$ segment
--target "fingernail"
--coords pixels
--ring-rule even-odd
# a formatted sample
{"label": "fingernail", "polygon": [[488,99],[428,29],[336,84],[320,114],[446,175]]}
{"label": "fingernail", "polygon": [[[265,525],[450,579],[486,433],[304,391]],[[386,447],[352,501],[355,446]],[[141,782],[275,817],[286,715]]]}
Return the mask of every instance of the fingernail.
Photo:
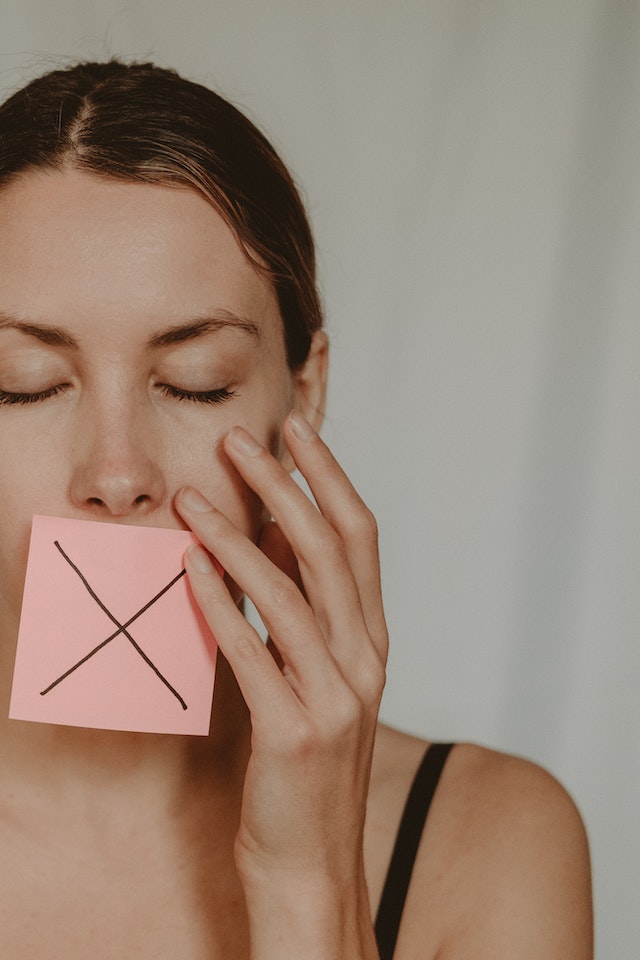
{"label": "fingernail", "polygon": [[258,455],[263,449],[260,443],[253,438],[247,431],[237,425],[231,430],[227,436],[227,441],[238,453],[252,457]]}
{"label": "fingernail", "polygon": [[185,487],[180,494],[180,500],[187,508],[197,512],[208,512],[212,510],[212,506],[204,496],[192,487]]}
{"label": "fingernail", "polygon": [[193,544],[187,549],[185,557],[194,568],[196,570],[201,573],[209,573],[213,571],[213,565],[207,553],[203,548],[196,544]]}
{"label": "fingernail", "polygon": [[317,435],[315,431],[306,418],[298,410],[292,410],[289,414],[289,422],[294,433],[299,439],[307,442],[313,440]]}

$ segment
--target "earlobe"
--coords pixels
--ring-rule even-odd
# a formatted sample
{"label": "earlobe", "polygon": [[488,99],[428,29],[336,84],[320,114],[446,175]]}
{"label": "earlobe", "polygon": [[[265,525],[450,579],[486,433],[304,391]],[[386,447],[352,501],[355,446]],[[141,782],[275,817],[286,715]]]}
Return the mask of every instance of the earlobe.
{"label": "earlobe", "polygon": [[[320,430],[324,417],[328,371],[329,340],[325,331],[321,330],[314,332],[309,353],[305,362],[292,376],[294,390],[292,406],[303,414],[316,431]],[[296,468],[288,452],[286,452],[282,462],[284,467],[290,472]]]}

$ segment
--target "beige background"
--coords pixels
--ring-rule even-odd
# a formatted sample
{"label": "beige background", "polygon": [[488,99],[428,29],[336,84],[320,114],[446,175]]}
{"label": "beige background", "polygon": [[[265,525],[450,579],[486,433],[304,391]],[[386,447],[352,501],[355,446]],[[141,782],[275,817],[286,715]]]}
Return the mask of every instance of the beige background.
{"label": "beige background", "polygon": [[83,3],[70,0],[3,0],[0,10],[0,87],[6,93],[36,73],[71,58],[119,55],[153,58],[212,85],[244,107],[271,135],[305,188],[319,243],[323,290],[334,351],[333,390],[325,434],[380,518],[383,536],[385,589],[394,645],[383,715],[397,725],[434,737],[478,740],[534,758],[552,769],[577,797],[591,833],[596,885],[599,957],[633,960],[640,942],[639,731],[640,495],[640,5],[630,0],[386,0],[307,0],[199,0]]}

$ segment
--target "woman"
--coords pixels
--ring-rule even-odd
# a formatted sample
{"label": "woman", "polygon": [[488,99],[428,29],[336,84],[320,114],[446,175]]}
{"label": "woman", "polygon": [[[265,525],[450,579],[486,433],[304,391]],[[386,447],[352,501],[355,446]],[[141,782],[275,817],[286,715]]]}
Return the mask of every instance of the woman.
{"label": "woman", "polygon": [[[0,441],[2,658],[7,701],[32,514],[191,529],[204,547],[190,547],[185,560],[190,586],[221,648],[211,730],[208,739],[123,733],[2,720],[0,935],[3,956],[18,958],[322,958],[588,958],[591,952],[588,853],[580,819],[564,791],[543,770],[468,744],[429,752],[383,894],[399,821],[428,744],[377,724],[387,644],[373,519],[318,436],[324,401],[328,349],[315,288],[312,239],[294,184],[270,146],[242,115],[211,92],[153,66],[109,63],[54,72],[29,85],[0,107]],[[268,649],[242,616],[242,595],[252,598],[270,633]],[[307,479],[318,507],[304,497],[289,475],[295,464]],[[426,828],[416,853],[422,822],[437,784]],[[227,574],[221,579],[209,557],[216,556]]]}

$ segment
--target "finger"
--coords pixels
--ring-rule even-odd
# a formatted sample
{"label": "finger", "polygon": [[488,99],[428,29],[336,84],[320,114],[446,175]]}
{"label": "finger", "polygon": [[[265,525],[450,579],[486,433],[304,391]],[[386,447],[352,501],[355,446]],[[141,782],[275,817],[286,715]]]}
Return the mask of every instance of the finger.
{"label": "finger", "polygon": [[[284,662],[284,673],[299,697],[307,703],[326,697],[329,686],[339,672],[333,658],[328,650],[311,609],[293,581],[270,561],[268,557],[224,516],[194,490],[182,490],[176,499],[176,507],[203,545],[215,556],[232,579],[254,603],[269,633],[273,638]],[[209,613],[208,607],[202,609],[207,618]]]}
{"label": "finger", "polygon": [[[306,597],[297,561],[294,554],[280,529],[274,521],[268,521],[262,529],[258,541],[258,546],[271,561],[297,585],[302,595]],[[285,669],[285,662],[272,636],[268,633],[266,641],[267,647],[281,670]]]}
{"label": "finger", "polygon": [[355,639],[367,633],[356,584],[340,537],[278,461],[266,449],[240,428],[235,427],[225,439],[225,449],[245,481],[256,492],[276,521],[295,554],[306,595],[327,640],[340,660],[346,654],[339,647],[350,637]]}
{"label": "finger", "polygon": [[[367,676],[367,661],[359,646],[350,643],[351,653],[346,659],[338,660],[338,666],[342,671],[344,677],[355,692],[367,699],[370,682],[375,687],[377,683],[383,684],[384,679],[380,672],[380,662],[378,658],[371,665],[371,677]],[[273,522],[269,522],[263,529],[259,542],[259,546],[288,577],[295,582],[300,582],[298,567],[295,555],[279,527]],[[274,655],[279,658],[277,644],[272,644]],[[332,644],[332,650],[337,645]]]}
{"label": "finger", "polygon": [[[309,440],[297,435],[291,425],[291,415],[284,433],[291,453],[307,480],[320,507],[316,508],[275,458],[240,428],[234,428],[225,440],[225,448],[230,458],[245,480],[263,501],[277,522],[296,555],[306,592],[330,642],[343,647],[349,636],[360,637],[359,623],[363,623],[383,663],[386,655],[387,638],[382,608],[375,527],[371,515],[326,447],[308,424]],[[338,657],[341,661],[350,651],[336,647]]]}
{"label": "finger", "polygon": [[294,409],[285,422],[284,432],[287,445],[299,471],[305,478],[322,513],[341,537],[357,586],[368,629],[374,643],[384,662],[387,653],[388,639],[382,601],[377,523],[374,516],[357,492],[331,452],[305,418]]}
{"label": "finger", "polygon": [[279,526],[274,521],[269,521],[262,528],[257,545],[270,560],[303,591],[304,590],[297,560],[294,553]]}
{"label": "finger", "polygon": [[[248,623],[233,600],[222,578],[213,565],[205,549],[201,546],[194,544],[187,549],[184,560],[190,586],[221,651],[231,666],[242,694],[255,722],[273,723],[275,717],[290,714],[292,719],[295,706],[292,700],[294,692],[281,673],[257,632]],[[277,714],[273,710],[273,704],[278,704],[279,710]]]}
{"label": "finger", "polygon": [[[296,558],[281,530],[273,521],[268,521],[262,529],[258,541],[258,546],[267,557],[287,576],[296,584],[303,595],[305,595]],[[284,661],[272,636],[267,635],[267,647],[274,657],[280,669],[284,669]]]}

